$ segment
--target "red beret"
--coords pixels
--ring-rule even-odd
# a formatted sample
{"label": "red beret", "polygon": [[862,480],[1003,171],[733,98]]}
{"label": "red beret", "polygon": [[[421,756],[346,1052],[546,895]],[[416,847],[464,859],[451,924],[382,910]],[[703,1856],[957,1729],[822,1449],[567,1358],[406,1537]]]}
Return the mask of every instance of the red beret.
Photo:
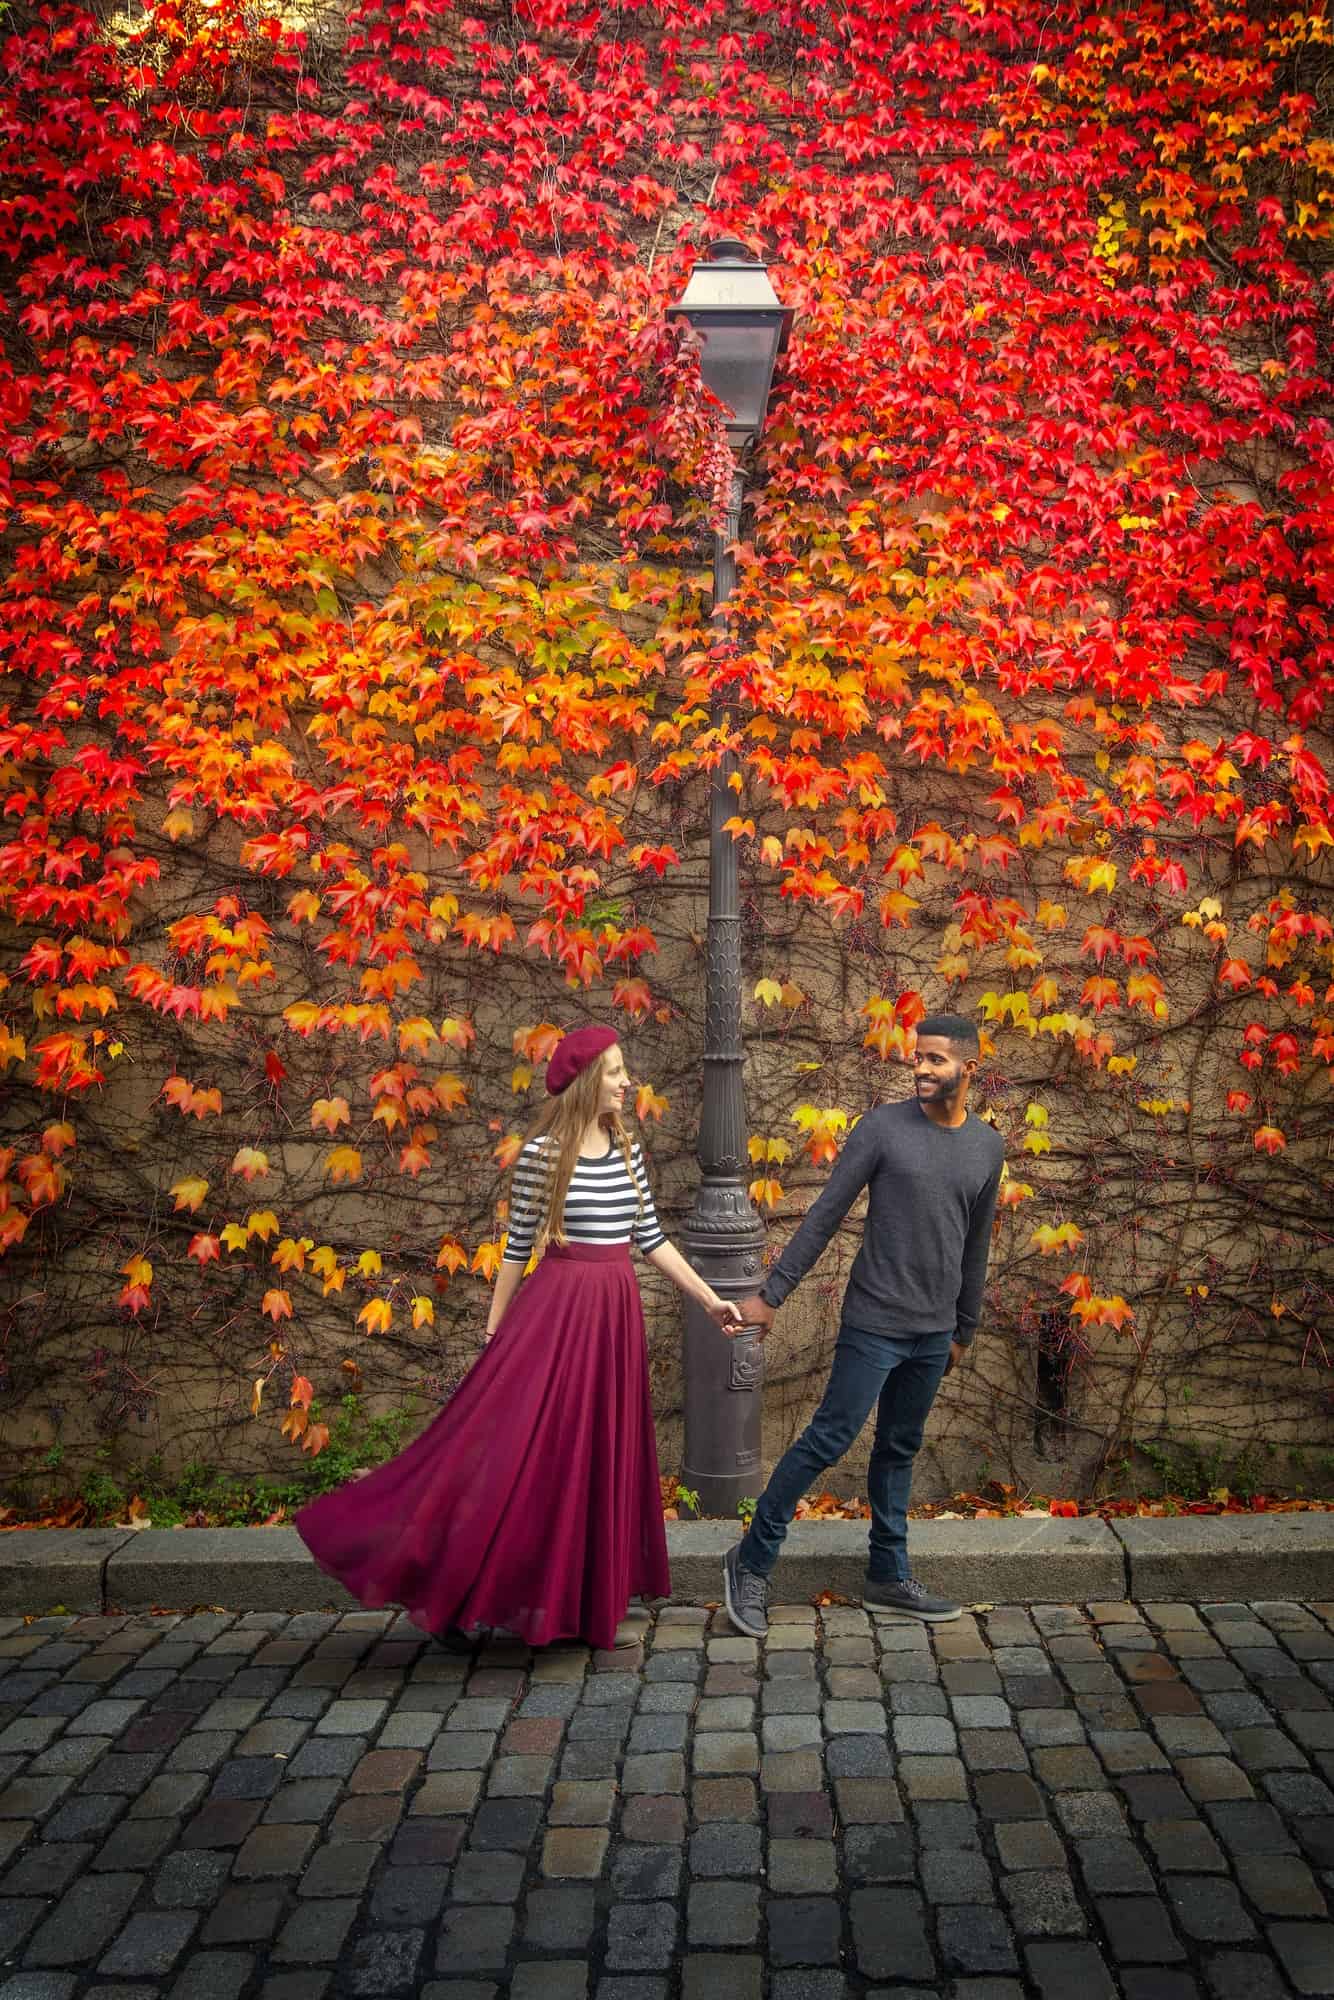
{"label": "red beret", "polygon": [[565,1035],[550,1058],[547,1069],[546,1088],[549,1094],[560,1095],[574,1079],[605,1051],[616,1044],[619,1038],[615,1030],[607,1026],[590,1025]]}

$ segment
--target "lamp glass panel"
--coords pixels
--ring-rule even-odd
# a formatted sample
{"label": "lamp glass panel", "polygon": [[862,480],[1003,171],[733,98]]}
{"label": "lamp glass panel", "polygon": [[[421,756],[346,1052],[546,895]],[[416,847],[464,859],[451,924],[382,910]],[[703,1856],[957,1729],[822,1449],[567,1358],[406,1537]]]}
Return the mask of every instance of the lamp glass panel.
{"label": "lamp glass panel", "polygon": [[780,330],[779,326],[731,324],[701,317],[693,322],[702,340],[701,374],[710,391],[733,412],[738,424],[758,429],[761,423],[774,364]]}

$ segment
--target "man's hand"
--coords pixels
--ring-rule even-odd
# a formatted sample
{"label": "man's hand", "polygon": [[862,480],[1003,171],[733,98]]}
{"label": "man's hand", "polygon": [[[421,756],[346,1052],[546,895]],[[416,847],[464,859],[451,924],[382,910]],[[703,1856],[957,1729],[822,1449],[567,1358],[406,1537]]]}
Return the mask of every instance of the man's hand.
{"label": "man's hand", "polygon": [[741,1300],[738,1308],[742,1322],[742,1330],[754,1332],[761,1341],[765,1338],[774,1320],[775,1309],[756,1293]]}
{"label": "man's hand", "polygon": [[953,1372],[956,1367],[962,1364],[968,1351],[968,1347],[952,1339],[950,1346],[950,1352],[944,1373],[947,1376]]}

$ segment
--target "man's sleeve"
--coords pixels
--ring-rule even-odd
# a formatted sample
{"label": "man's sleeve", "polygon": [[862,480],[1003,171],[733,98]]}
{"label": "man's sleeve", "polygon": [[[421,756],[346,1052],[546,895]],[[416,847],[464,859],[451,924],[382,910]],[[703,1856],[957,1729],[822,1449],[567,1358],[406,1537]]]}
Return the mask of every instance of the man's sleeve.
{"label": "man's sleeve", "polygon": [[962,1262],[961,1281],[956,1311],[955,1343],[964,1347],[972,1345],[980,1315],[993,1223],[1002,1173],[1002,1162],[998,1162],[994,1173],[979,1194],[972,1210]]}
{"label": "man's sleeve", "polygon": [[758,1295],[769,1305],[779,1307],[817,1260],[869,1180],[875,1165],[876,1149],[869,1118],[864,1116],[853,1129],[822,1191],[764,1280]]}

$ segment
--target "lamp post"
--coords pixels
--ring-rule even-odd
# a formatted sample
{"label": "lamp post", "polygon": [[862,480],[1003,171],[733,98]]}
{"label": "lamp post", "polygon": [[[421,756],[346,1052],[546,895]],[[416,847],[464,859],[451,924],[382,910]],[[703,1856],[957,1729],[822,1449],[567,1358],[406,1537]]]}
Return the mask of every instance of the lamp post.
{"label": "lamp post", "polygon": [[[683,1234],[684,1255],[721,1296],[739,1298],[756,1290],[765,1232],[747,1191],[741,1000],[740,919],[736,846],[724,823],[734,812],[730,755],[715,765],[711,783],[705,1034],[698,1158],[701,1179]],[[706,386],[726,408],[726,435],[737,458],[756,440],[763,426],[775,362],[786,343],[793,313],[779,302],[764,267],[735,239],[713,243],[708,261],[696,265],[684,294],[668,315],[688,320],[701,342],[700,371]],[[700,1514],[734,1517],[739,1499],[757,1492],[761,1453],[763,1346],[753,1333],[728,1339],[699,1307],[686,1302],[684,1344],[685,1428],[682,1483],[699,1495]],[[738,466],[733,476],[724,525],[714,532],[713,621],[720,632],[735,579],[734,555],[744,496],[744,477]],[[714,698],[714,720],[721,720],[721,703]]]}

